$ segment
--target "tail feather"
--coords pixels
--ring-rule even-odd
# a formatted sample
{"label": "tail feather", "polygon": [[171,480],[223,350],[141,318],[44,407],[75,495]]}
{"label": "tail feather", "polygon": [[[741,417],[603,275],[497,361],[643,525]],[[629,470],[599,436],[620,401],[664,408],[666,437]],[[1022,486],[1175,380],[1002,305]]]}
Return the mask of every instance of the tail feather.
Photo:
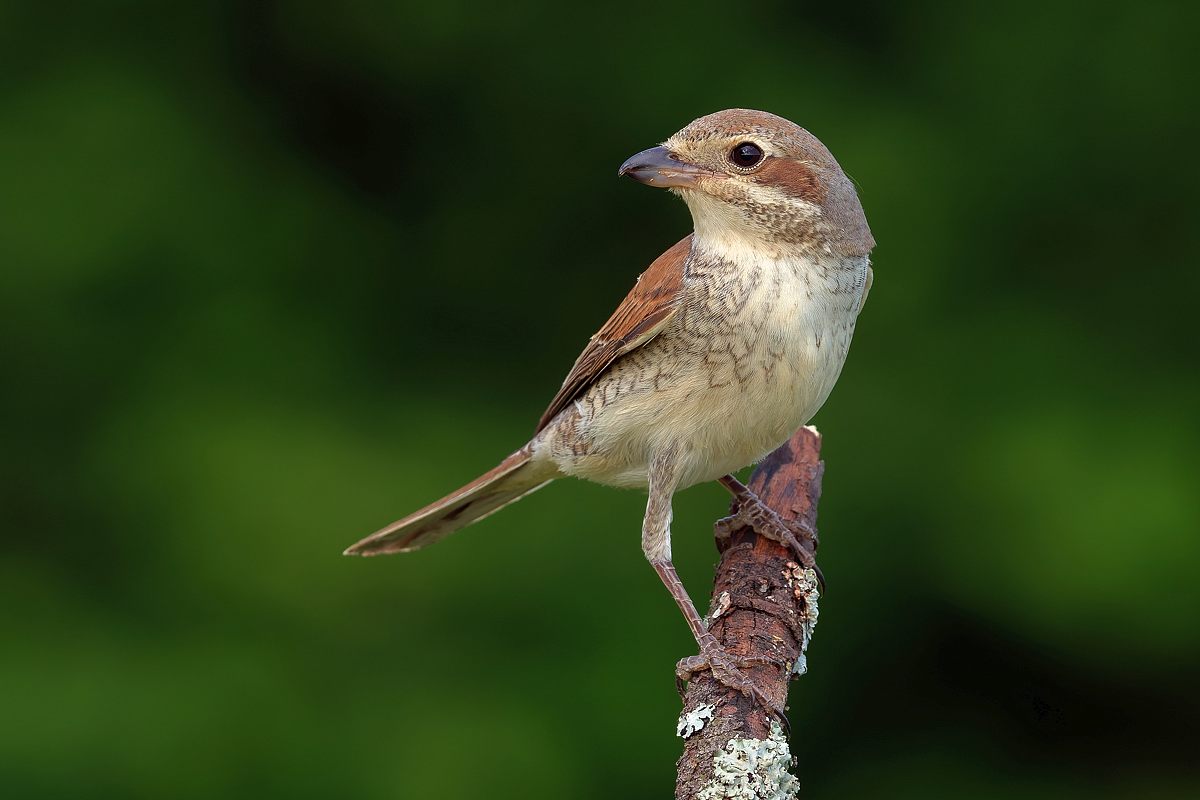
{"label": "tail feather", "polygon": [[344,555],[372,556],[416,550],[434,542],[495,512],[544,486],[558,475],[557,469],[531,462],[531,448],[527,445],[511,455],[490,471],[445,497],[379,530],[345,550]]}

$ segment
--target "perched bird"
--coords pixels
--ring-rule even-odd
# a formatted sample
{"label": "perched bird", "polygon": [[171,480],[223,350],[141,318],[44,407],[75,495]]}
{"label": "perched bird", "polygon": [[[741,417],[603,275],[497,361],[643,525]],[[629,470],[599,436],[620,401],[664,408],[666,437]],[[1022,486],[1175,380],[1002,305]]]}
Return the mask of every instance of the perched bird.
{"label": "perched bird", "polygon": [[651,186],[664,187],[683,198],[691,212],[695,230],[651,263],[623,302],[585,348],[539,422],[533,438],[489,472],[442,499],[374,533],[346,550],[347,555],[375,555],[416,550],[484,517],[565,475],[616,487],[648,488],[649,498],[642,526],[642,550],[680,607],[701,651],[680,665],[689,674],[707,667],[718,680],[764,702],[762,695],[707,630],[671,563],[671,498],[677,490],[717,479],[735,495],[739,517],[760,533],[788,544],[802,563],[813,566],[812,552],[799,541],[812,533],[787,524],[730,474],[758,460],[783,443],[821,408],[839,376],[873,276],[868,257],[875,244],[854,187],[825,146],[808,131],[783,118],[760,111],[732,109],[699,118],[661,144],[630,157],[617,172]]}

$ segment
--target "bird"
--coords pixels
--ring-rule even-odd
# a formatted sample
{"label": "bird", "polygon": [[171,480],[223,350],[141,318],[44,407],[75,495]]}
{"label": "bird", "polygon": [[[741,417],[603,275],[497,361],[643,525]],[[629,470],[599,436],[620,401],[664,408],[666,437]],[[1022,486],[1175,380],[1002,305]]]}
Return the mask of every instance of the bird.
{"label": "bird", "polygon": [[750,109],[729,109],[698,118],[661,143],[626,159],[617,172],[646,185],[667,189],[687,203],[694,230],[653,261],[609,319],[588,342],[539,421],[532,438],[493,469],[441,499],[373,533],[345,550],[346,555],[369,556],[417,550],[496,512],[566,475],[614,487],[645,489],[649,495],[641,529],[641,549],[680,608],[700,652],[680,662],[678,674],[685,679],[705,668],[720,682],[769,706],[769,701],[746,676],[743,663],[720,647],[697,611],[673,565],[671,545],[672,497],[680,489],[716,480],[733,494],[737,519],[789,547],[802,564],[814,567],[812,531],[780,518],[733,475],[769,454],[812,418],[824,404],[843,368],[856,324],[874,279],[869,256],[875,244],[855,187],[828,149],[809,131],[782,117]]}

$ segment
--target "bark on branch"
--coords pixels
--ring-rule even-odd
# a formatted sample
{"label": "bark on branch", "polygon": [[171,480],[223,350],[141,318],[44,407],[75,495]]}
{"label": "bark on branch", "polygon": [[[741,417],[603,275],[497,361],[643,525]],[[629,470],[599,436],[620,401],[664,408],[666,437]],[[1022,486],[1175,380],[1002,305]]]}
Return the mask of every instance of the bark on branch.
{"label": "bark on branch", "polygon": [[[804,651],[817,616],[816,574],[799,566],[785,547],[742,527],[723,546],[707,620],[711,631],[729,653],[757,661],[743,670],[774,701],[783,707],[791,678],[805,671]],[[797,781],[790,773],[792,759],[784,730],[748,698],[715,682],[710,673],[702,673],[687,685],[679,734],[685,737],[684,751],[678,763],[676,800],[717,800],[725,797],[740,800],[781,800],[795,796]],[[785,520],[804,519],[814,531],[824,465],[819,458],[821,439],[815,428],[804,428],[758,465],[748,486]]]}

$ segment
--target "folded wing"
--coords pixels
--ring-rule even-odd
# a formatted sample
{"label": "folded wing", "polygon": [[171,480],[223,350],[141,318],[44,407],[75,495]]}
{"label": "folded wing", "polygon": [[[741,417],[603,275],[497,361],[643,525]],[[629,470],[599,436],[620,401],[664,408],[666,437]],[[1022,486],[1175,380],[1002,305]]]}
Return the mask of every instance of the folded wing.
{"label": "folded wing", "polygon": [[678,310],[683,286],[684,266],[691,248],[693,238],[689,235],[666,251],[638,278],[637,283],[599,332],[592,337],[567,376],[562,386],[539,421],[536,432],[540,433],[556,416],[582,394],[619,358],[645,344],[661,331]]}

